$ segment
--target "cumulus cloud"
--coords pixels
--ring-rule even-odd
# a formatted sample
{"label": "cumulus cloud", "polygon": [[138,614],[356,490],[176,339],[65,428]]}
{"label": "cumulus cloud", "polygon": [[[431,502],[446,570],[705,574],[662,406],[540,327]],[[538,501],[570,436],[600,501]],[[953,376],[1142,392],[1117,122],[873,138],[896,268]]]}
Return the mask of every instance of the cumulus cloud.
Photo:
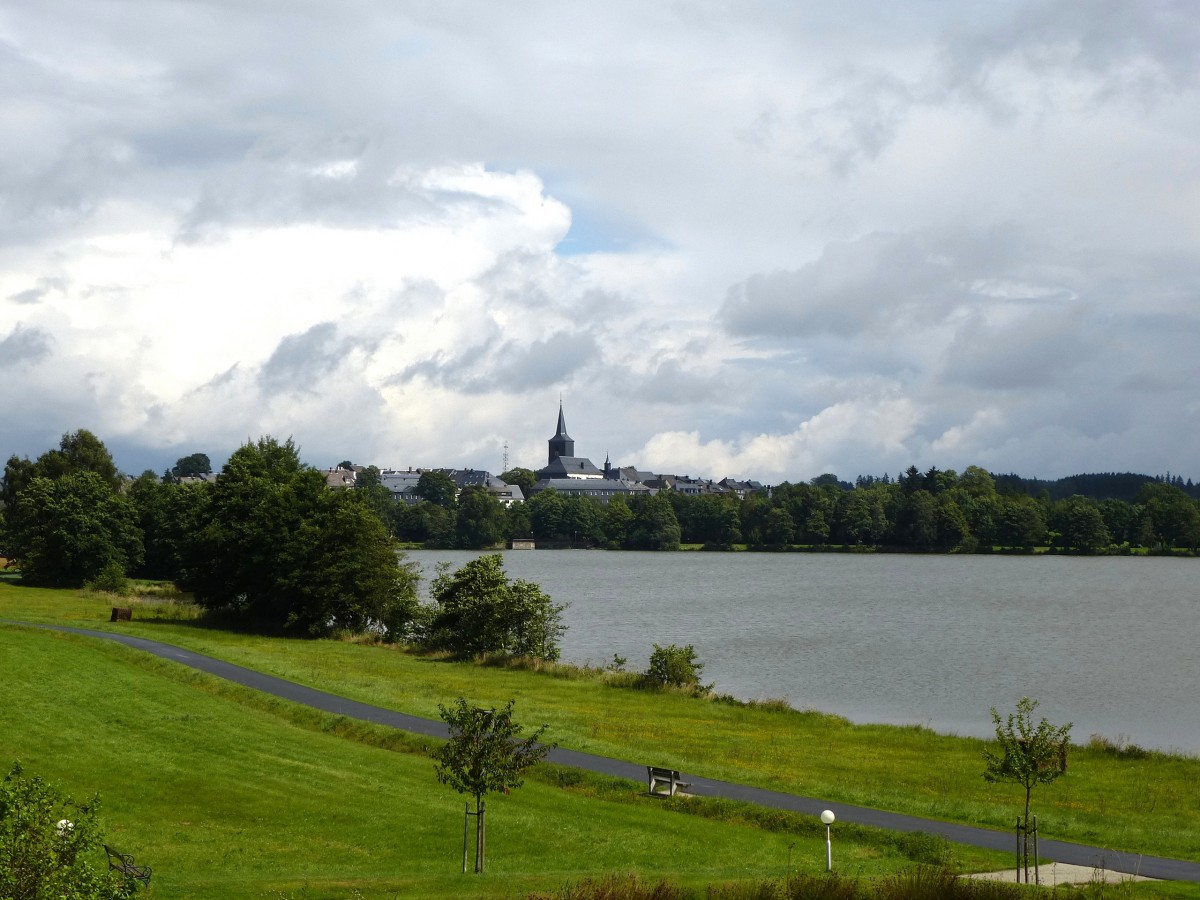
{"label": "cumulus cloud", "polygon": [[1191,138],[1200,124],[1197,19],[1186,4],[1020,0],[903,6],[866,0],[847,6],[707,4],[702,17],[684,6],[570,2],[507,8],[403,7],[364,0],[351,16],[329,5],[161,3],[148,7],[47,0],[0,13],[0,116],[0,329],[10,452],[39,454],[64,431],[87,426],[129,455],[122,467],[161,469],[184,451],[221,456],[257,434],[294,435],[311,461],[497,467],[506,441],[514,464],[539,465],[562,394],[580,450],[649,469],[777,480],[975,464],[1048,476],[1097,468],[1186,472],[1197,452],[1196,356],[1200,172]]}

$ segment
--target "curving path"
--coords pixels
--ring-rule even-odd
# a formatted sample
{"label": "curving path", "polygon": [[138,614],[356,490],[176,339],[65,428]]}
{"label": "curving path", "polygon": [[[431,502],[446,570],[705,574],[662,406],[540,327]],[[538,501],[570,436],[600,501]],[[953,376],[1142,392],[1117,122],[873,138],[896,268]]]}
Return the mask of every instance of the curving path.
{"label": "curving path", "polygon": [[[63,631],[115,641],[253,689],[333,714],[385,725],[413,733],[446,738],[447,724],[351,700],[165,643],[119,633],[64,626],[11,623]],[[684,773],[694,795],[725,798],[817,816],[825,809],[833,809],[839,821],[903,832],[922,832],[939,835],[952,842],[1015,853],[1013,835],[1003,832],[793,795]],[[1200,882],[1200,863],[1131,853],[1053,840],[1039,841],[1040,855],[1058,862],[1160,879]],[[646,766],[578,751],[553,747],[547,758],[551,762],[640,782],[645,780]]]}

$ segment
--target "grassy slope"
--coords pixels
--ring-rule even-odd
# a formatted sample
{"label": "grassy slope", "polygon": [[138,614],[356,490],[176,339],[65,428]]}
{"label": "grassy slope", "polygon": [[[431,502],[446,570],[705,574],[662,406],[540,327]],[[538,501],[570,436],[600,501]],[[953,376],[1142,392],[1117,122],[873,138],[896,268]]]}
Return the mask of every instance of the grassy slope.
{"label": "grassy slope", "polygon": [[[5,697],[0,759],[20,759],[28,771],[52,779],[80,800],[99,789],[108,841],[155,867],[155,896],[199,898],[263,897],[276,890],[302,896],[350,896],[353,888],[367,896],[497,894],[510,896],[520,889],[552,888],[588,872],[629,871],[707,881],[782,874],[793,843],[797,869],[819,870],[824,856],[821,835],[774,834],[751,827],[673,813],[654,800],[606,801],[532,781],[514,795],[489,798],[489,873],[482,879],[461,880],[461,799],[434,781],[431,761],[421,753],[391,752],[296,726],[277,715],[237,701],[238,691],[223,694],[212,679],[113,645],[77,637],[0,627],[0,679]],[[907,862],[870,847],[838,842],[840,867],[869,874],[894,870]]]}
{"label": "grassy slope", "polygon": [[[551,678],[530,673],[448,664],[387,650],[334,642],[273,641],[204,631],[176,622],[134,621],[132,629],[347,695],[421,714],[436,715],[436,704],[461,694],[481,703],[516,697],[523,720],[550,722],[552,735],[563,745],[639,760],[667,763],[686,770],[847,801],[1000,826],[1010,823],[1017,800],[1011,788],[987,786],[980,777],[980,742],[935,735],[922,729],[854,726],[832,716],[768,711],[606,688],[592,682]],[[1038,810],[1044,824],[1053,823],[1053,836],[1195,859],[1200,845],[1200,759],[1117,760],[1096,752],[1074,752],[1069,777],[1039,792]],[[102,627],[106,603],[63,592],[42,592],[0,584],[0,616],[77,622]]]}

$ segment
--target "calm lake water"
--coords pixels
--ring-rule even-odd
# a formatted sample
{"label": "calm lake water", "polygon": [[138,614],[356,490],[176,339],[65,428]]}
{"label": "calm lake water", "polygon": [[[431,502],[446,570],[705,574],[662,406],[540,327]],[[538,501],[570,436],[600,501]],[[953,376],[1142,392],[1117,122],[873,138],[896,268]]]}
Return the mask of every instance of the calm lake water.
{"label": "calm lake water", "polygon": [[[1038,712],[1057,724],[1073,721],[1072,737],[1081,742],[1094,733],[1151,747],[1200,754],[1200,604],[1196,586],[1200,561],[1168,558],[1120,558],[551,551],[508,551],[503,555],[508,575],[538,582],[557,602],[566,603],[563,660],[604,666],[616,654],[627,657],[629,669],[644,669],[653,644],[694,644],[715,690],[745,699],[785,698],[793,707],[835,712],[858,722],[921,724],[942,732],[987,737],[993,735],[989,707],[1008,713],[1025,694],[1041,701]],[[453,551],[409,552],[429,579],[442,559],[457,567],[479,554]]]}

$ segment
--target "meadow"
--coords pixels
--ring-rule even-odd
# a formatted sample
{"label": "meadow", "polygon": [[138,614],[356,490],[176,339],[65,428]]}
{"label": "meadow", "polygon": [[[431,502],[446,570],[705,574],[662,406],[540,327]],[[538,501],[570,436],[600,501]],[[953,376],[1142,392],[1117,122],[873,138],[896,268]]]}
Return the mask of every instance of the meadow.
{"label": "meadow", "polygon": [[[80,798],[100,792],[109,842],[155,867],[153,897],[260,897],[525,896],[612,871],[700,886],[824,869],[824,836],[818,824],[794,816],[699,800],[668,802],[643,797],[641,785],[544,766],[513,795],[489,798],[489,871],[482,876],[461,876],[462,798],[435,782],[425,740],[308,711],[106,642],[28,628],[0,626],[0,683],[4,684],[0,761],[16,760]],[[136,603],[133,623],[107,623],[113,598],[0,583],[0,619],[116,628],[180,645],[360,700],[428,717],[459,695],[483,705],[514,698],[519,721],[550,724],[548,737],[567,747],[820,797],[1000,828],[1011,825],[1018,802],[1016,789],[982,782],[981,741],[934,734],[925,729],[853,725],[837,717],[770,704],[748,705],[619,687],[622,677],[568,667],[527,668],[459,663],[354,641],[298,641],[203,629],[187,606],[149,596]],[[1034,795],[1045,833],[1056,838],[1191,859],[1200,858],[1200,759],[1139,753],[1111,744],[1074,749],[1068,776]],[[838,827],[835,848],[840,873],[877,878],[935,859],[966,871],[1005,867],[1008,857],[852,827]],[[1121,888],[1146,895],[1200,896],[1189,884]]]}

